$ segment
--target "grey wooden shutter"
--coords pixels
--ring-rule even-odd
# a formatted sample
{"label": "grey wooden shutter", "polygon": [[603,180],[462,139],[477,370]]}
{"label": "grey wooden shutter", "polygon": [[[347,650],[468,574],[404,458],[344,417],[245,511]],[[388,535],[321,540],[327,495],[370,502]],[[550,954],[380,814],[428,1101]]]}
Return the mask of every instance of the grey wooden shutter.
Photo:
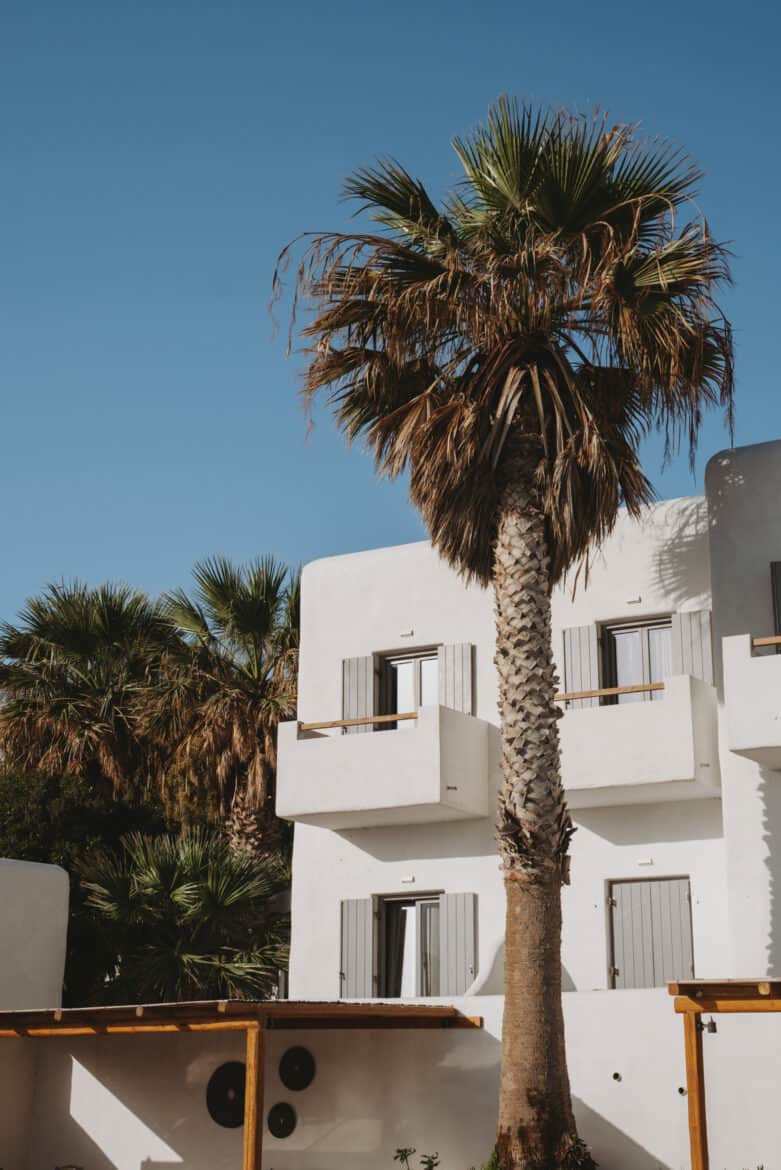
{"label": "grey wooden shutter", "polygon": [[709,684],[713,684],[713,670],[710,610],[681,612],[672,615],[672,666],[674,674],[687,674],[701,679]]}
{"label": "grey wooden shutter", "polygon": [[[342,690],[342,719],[361,718],[375,714],[375,664],[373,655],[343,659]],[[345,728],[345,732],[349,734],[372,732],[373,724],[366,724]]]}
{"label": "grey wooden shutter", "polygon": [[684,878],[615,882],[611,886],[612,955],[611,962],[611,986],[620,989],[660,987],[673,980],[693,978],[694,970],[689,879]]}
{"label": "grey wooden shutter", "polygon": [[777,636],[781,636],[781,562],[772,562],[770,567],[771,569],[771,582],[773,607],[774,633]]}
{"label": "grey wooden shutter", "polygon": [[374,994],[374,904],[372,898],[343,900],[341,906],[340,997],[345,998],[371,998]]}
{"label": "grey wooden shutter", "polygon": [[[600,660],[598,630],[595,624],[563,629],[564,651],[564,689],[565,693],[600,689]],[[599,697],[570,700],[566,706],[574,708],[599,706]]]}
{"label": "grey wooden shutter", "polygon": [[469,714],[473,714],[472,643],[442,645],[438,651],[439,701],[441,705]]}
{"label": "grey wooden shutter", "polygon": [[461,996],[475,979],[477,971],[476,932],[476,895],[472,893],[459,893],[440,895],[440,996]]}

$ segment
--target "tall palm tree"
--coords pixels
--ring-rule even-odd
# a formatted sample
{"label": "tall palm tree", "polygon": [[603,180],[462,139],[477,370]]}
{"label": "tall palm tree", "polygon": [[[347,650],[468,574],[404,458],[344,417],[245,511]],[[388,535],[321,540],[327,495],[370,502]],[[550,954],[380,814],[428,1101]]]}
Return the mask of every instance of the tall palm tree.
{"label": "tall palm tree", "polygon": [[0,625],[0,686],[5,696],[0,708],[0,745],[5,765],[25,772],[38,771],[46,775],[71,775],[84,778],[97,789],[108,788],[125,796],[137,794],[149,776],[149,745],[143,742],[137,727],[137,710],[156,680],[162,655],[174,651],[179,638],[160,605],[126,586],[108,584],[95,588],[78,583],[49,585],[40,596],[29,599],[16,624]]}
{"label": "tall palm tree", "polygon": [[161,746],[166,781],[177,793],[183,782],[215,820],[226,817],[233,807],[239,822],[246,823],[248,812],[260,817],[262,831],[273,836],[273,781],[276,765],[276,730],[279,722],[295,714],[300,591],[298,577],[269,556],[245,566],[236,566],[223,557],[197,563],[193,572],[195,588],[191,597],[183,589],[169,594],[162,600],[167,618],[181,638],[184,650],[168,655],[160,687],[151,695],[144,727]]}
{"label": "tall palm tree", "polygon": [[[453,143],[464,177],[439,206],[399,163],[384,160],[354,173],[345,187],[377,225],[366,232],[310,234],[298,271],[296,295],[311,298],[316,312],[302,332],[312,342],[304,387],[308,400],[324,390],[345,435],[371,448],[379,472],[393,476],[409,471],[411,495],[440,553],[466,577],[494,586],[496,606],[496,650],[503,752],[497,828],[506,889],[505,998],[496,1156],[503,1170],[591,1165],[590,1156],[576,1134],[565,1057],[560,970],[561,884],[568,880],[568,848],[573,829],[561,784],[555,672],[551,644],[551,588],[611,531],[622,504],[636,517],[653,493],[637,457],[639,441],[652,428],[661,428],[670,451],[683,440],[693,453],[704,408],[721,403],[731,419],[733,373],[730,329],[714,300],[714,287],[730,278],[725,255],[692,202],[700,175],[688,157],[661,141],[640,141],[631,127],[501,100],[474,134]],[[275,273],[275,295],[279,295],[287,248]]]}

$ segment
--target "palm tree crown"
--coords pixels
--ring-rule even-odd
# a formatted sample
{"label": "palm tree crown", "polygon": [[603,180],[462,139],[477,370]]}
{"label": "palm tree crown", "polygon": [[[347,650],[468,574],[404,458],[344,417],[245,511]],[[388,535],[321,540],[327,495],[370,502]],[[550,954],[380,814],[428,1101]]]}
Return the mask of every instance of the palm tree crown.
{"label": "palm tree crown", "polygon": [[724,248],[713,239],[702,217],[688,215],[700,175],[688,157],[664,142],[639,142],[632,127],[500,101],[472,136],[454,142],[464,179],[439,207],[398,162],[383,161],[354,173],[345,188],[380,227],[378,232],[314,234],[298,272],[298,291],[314,297],[318,312],[303,332],[316,342],[305,380],[307,398],[326,388],[339,422],[350,439],[363,438],[374,452],[379,470],[394,477],[409,468],[412,497],[441,553],[467,575],[488,583],[508,459],[520,443],[532,469],[547,525],[553,582],[609,531],[622,502],[634,515],[653,493],[636,457],[639,439],[650,427],[662,427],[670,451],[683,440],[693,452],[703,408],[720,403],[731,417],[733,374],[730,330],[713,298],[715,284],[729,278]]}
{"label": "palm tree crown", "polygon": [[180,777],[203,796],[214,815],[224,815],[237,794],[248,799],[252,808],[263,809],[273,797],[271,782],[276,764],[276,729],[279,721],[295,714],[300,590],[298,576],[269,556],[240,568],[223,557],[205,560],[194,567],[195,588],[191,596],[179,589],[162,599],[166,616],[181,637],[184,651],[168,657],[161,686],[151,698],[145,725],[152,737],[166,747],[166,780],[178,791]]}
{"label": "palm tree crown", "polygon": [[98,784],[106,782],[126,796],[147,779],[149,767],[148,753],[136,730],[136,710],[155,680],[162,655],[175,649],[179,639],[160,606],[127,586],[108,584],[95,588],[78,583],[49,585],[40,596],[29,599],[16,624],[4,623],[0,628],[0,685],[6,696],[0,710],[0,737],[5,762],[20,769],[82,776]]}

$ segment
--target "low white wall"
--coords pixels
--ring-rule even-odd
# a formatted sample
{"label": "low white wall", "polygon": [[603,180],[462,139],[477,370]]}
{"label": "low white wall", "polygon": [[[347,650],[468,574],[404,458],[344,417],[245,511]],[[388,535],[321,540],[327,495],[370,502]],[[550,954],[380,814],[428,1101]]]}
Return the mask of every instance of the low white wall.
{"label": "low white wall", "polygon": [[[393,1170],[393,1150],[402,1145],[441,1154],[443,1170],[463,1170],[483,1163],[493,1144],[497,1104],[502,1003],[498,996],[457,1001],[464,1013],[484,1015],[483,1030],[282,1031],[269,1033],[264,1112],[280,1100],[292,1104],[299,1120],[293,1135],[283,1141],[264,1136],[264,1166],[284,1170]],[[243,1059],[242,1037],[170,1035],[29,1041],[39,1055],[35,1104],[27,1161],[4,1160],[5,1170],[39,1170],[72,1162],[91,1170],[235,1170],[240,1163],[242,1131],[221,1129],[209,1118],[204,1098],[210,1074],[224,1061]],[[682,1025],[665,991],[566,993],[564,1003],[572,1091],[580,1130],[603,1170],[685,1170],[689,1164]],[[777,1084],[781,1069],[781,1019],[718,1017],[718,1034],[704,1036],[712,1166],[727,1170],[764,1164],[772,1169],[777,1141]],[[304,1044],[315,1056],[316,1076],[310,1087],[298,1094],[282,1087],[277,1072],[281,1054],[292,1044]]]}
{"label": "low white wall", "polygon": [[0,859],[0,937],[2,944],[0,955],[0,1010],[15,1010],[59,1007],[61,1000],[67,934],[69,886],[66,872],[56,866],[4,859]]}
{"label": "low white wall", "polygon": [[0,1164],[4,1170],[27,1170],[28,1142],[32,1117],[36,1053],[34,1043],[21,1040],[0,1040]]}

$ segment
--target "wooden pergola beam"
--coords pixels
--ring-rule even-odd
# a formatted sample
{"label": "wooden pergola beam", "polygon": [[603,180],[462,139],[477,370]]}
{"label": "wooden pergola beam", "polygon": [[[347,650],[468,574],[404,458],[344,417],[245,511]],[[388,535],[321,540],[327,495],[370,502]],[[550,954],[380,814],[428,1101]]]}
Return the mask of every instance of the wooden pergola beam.
{"label": "wooden pergola beam", "polygon": [[261,1170],[264,1118],[265,1056],[265,1028],[256,1023],[247,1028],[246,1039],[245,1072],[245,1086],[242,1170]]}

